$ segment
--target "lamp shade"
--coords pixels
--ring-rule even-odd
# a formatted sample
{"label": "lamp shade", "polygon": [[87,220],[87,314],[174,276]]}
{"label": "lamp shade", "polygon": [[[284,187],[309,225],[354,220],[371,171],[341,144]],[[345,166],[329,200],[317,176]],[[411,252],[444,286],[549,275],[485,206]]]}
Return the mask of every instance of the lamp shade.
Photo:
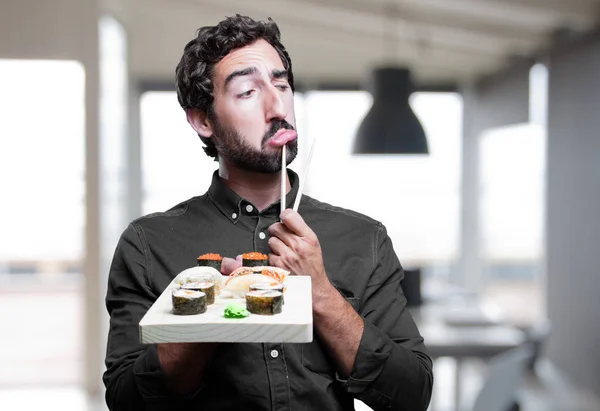
{"label": "lamp shade", "polygon": [[428,146],[424,129],[409,104],[409,97],[412,92],[412,87],[409,69],[403,68],[378,68],[373,71],[373,104],[360,125],[354,143],[353,154],[428,154]]}

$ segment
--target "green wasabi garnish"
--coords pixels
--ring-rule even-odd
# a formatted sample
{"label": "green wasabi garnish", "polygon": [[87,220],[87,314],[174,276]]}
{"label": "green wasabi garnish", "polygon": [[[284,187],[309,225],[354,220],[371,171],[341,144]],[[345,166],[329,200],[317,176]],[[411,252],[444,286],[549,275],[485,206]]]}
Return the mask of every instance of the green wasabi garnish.
{"label": "green wasabi garnish", "polygon": [[224,311],[224,317],[227,318],[244,318],[250,315],[250,314],[245,307],[245,306],[238,304],[233,304],[233,303],[227,305]]}

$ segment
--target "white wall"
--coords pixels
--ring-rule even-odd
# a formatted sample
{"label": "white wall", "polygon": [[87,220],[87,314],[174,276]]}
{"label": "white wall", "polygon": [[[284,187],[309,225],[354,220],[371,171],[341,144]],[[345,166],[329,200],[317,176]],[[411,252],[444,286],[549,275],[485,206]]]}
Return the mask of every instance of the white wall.
{"label": "white wall", "polygon": [[548,315],[554,326],[547,351],[550,359],[570,377],[595,393],[600,392],[600,298],[600,274],[598,257],[600,250],[600,37],[587,44],[551,55],[550,70],[548,125],[547,224],[547,259]]}
{"label": "white wall", "polygon": [[93,1],[69,0],[48,0],[44,1],[32,0],[3,0],[0,4],[0,58],[41,59],[66,59],[83,60],[87,44],[87,40],[83,32],[87,29],[86,13]]}

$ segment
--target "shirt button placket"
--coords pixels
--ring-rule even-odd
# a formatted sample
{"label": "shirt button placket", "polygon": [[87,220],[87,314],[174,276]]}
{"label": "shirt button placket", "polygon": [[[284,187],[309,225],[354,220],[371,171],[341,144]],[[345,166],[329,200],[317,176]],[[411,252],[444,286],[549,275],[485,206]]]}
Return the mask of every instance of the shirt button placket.
{"label": "shirt button placket", "polygon": [[258,220],[257,225],[255,229],[254,236],[255,250],[265,254],[269,254],[270,250],[267,239],[268,238],[267,231],[270,224],[270,220],[260,213],[258,213]]}

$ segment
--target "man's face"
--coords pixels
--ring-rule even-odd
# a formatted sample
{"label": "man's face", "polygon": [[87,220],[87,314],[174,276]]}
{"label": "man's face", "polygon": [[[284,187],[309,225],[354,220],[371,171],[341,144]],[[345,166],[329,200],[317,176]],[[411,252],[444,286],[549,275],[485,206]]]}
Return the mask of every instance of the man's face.
{"label": "man's face", "polygon": [[[282,61],[275,49],[266,41],[260,40],[248,46],[233,51],[216,64],[214,75],[213,133],[212,138],[221,156],[226,157],[235,165],[245,170],[269,173],[281,170],[281,147],[274,147],[268,142],[281,129],[295,129],[294,103],[293,96]],[[297,153],[297,141],[295,139],[286,144],[288,149],[286,162],[291,164]]]}

